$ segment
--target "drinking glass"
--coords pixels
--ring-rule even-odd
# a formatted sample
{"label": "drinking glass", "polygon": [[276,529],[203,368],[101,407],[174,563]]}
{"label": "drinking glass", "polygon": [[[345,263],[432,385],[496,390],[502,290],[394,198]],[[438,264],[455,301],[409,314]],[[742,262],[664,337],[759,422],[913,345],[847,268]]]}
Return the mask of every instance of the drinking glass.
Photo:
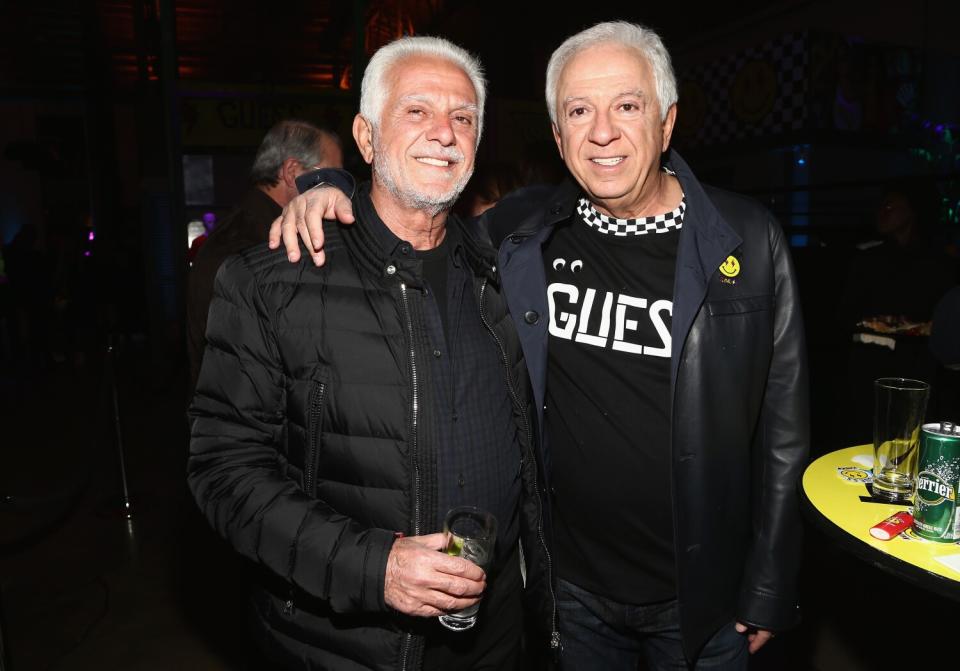
{"label": "drinking glass", "polygon": [[875,381],[874,458],[873,497],[895,502],[907,502],[914,493],[920,430],[925,415],[930,389],[929,384],[923,381],[901,378],[880,378]]}
{"label": "drinking glass", "polygon": [[[465,506],[451,509],[446,516],[444,524],[444,534],[448,536],[445,550],[448,555],[461,557],[470,561],[486,570],[492,559],[496,539],[497,523],[496,518],[490,513],[475,507]],[[440,624],[453,631],[463,631],[473,627],[476,622],[479,609],[479,602],[460,611],[439,616]]]}

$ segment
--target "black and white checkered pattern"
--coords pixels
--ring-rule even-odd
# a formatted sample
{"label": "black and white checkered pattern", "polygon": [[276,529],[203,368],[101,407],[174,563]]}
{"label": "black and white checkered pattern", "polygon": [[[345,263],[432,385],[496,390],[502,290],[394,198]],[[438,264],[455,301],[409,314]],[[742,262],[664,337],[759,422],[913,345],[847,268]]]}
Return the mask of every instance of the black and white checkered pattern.
{"label": "black and white checkered pattern", "polygon": [[636,219],[618,219],[602,214],[585,198],[581,198],[577,207],[577,212],[589,226],[602,233],[620,237],[643,235],[650,233],[660,234],[675,230],[679,230],[682,226],[682,220],[686,205],[684,196],[676,209],[668,213]]}
{"label": "black and white checkered pattern", "polygon": [[[708,104],[701,122],[688,141],[692,145],[704,145],[769,135],[804,128],[808,119],[807,107],[809,56],[808,49],[809,35],[804,32],[784,34],[764,44],[752,47],[734,55],[723,58],[680,72],[681,85],[679,109],[683,114],[684,87],[700,88],[698,94]],[[731,94],[738,76],[747,65],[756,62],[762,62],[772,67],[776,74],[776,90],[772,106],[762,118],[755,121],[748,121],[737,117]]]}

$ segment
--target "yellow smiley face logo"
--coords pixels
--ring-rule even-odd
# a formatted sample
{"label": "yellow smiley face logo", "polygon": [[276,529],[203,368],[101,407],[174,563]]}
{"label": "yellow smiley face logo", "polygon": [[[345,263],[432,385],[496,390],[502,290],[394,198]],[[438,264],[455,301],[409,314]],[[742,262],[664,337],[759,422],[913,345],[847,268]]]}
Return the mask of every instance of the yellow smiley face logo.
{"label": "yellow smiley face logo", "polygon": [[740,266],[739,261],[732,255],[727,257],[725,261],[719,267],[721,274],[729,278],[736,277],[740,271]]}

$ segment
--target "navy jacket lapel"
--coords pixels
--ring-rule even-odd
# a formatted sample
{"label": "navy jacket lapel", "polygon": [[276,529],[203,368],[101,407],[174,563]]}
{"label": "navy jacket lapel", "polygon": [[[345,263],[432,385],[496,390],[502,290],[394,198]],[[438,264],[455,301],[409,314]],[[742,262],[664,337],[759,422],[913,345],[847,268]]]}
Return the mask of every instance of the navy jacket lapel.
{"label": "navy jacket lapel", "polygon": [[505,295],[511,315],[518,331],[533,389],[538,426],[542,427],[546,385],[548,328],[550,318],[546,288],[546,280],[543,262],[542,247],[553,231],[555,225],[571,216],[579,189],[573,182],[563,182],[551,195],[538,210],[524,220],[512,235],[502,243],[499,252],[499,262]]}
{"label": "navy jacket lapel", "polygon": [[679,243],[674,288],[672,326],[671,384],[675,388],[682,351],[694,320],[706,296],[709,280],[723,262],[742,242],[741,238],[722,217],[708,197],[685,161],[674,151],[670,150],[667,156],[666,165],[675,172],[682,186],[687,202]]}

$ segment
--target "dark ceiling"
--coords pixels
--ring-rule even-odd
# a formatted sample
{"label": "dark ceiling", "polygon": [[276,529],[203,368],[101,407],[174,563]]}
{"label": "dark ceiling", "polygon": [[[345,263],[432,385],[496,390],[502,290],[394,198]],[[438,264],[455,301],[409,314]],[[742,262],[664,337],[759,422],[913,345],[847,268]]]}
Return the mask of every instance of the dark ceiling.
{"label": "dark ceiling", "polygon": [[[443,0],[371,0],[363,3],[328,0],[284,0],[283,4],[249,0],[174,0],[178,68],[181,80],[229,85],[339,87],[352,61],[354,35],[362,30],[368,51],[411,28],[418,33],[443,35],[482,56],[497,96],[536,97],[550,52],[565,37],[599,20],[620,19],[643,22],[661,31],[669,46],[743,15],[795,2],[740,2],[734,15],[727,7],[707,6],[695,12],[635,2],[601,2],[564,12],[556,2],[450,2]],[[46,94],[85,88],[95,81],[122,88],[134,85],[139,77],[155,78],[159,70],[157,58],[162,40],[159,0],[90,0],[82,3],[40,1],[31,3],[0,3],[0,78],[7,93]]]}
{"label": "dark ceiling", "polygon": [[178,72],[182,82],[231,87],[330,89],[348,86],[350,66],[360,54],[353,46],[360,35],[367,53],[404,32],[443,35],[480,55],[488,71],[492,96],[539,99],[546,63],[552,50],[566,37],[600,20],[622,19],[643,23],[659,31],[678,64],[689,58],[704,58],[704,50],[737,49],[774,31],[821,29],[852,35],[862,32],[870,39],[941,49],[959,49],[954,33],[960,3],[936,0],[908,4],[891,0],[746,0],[736,3],[646,3],[619,0],[570,4],[564,9],[560,2],[413,0],[285,0],[276,3],[259,0],[38,0],[34,2],[0,2],[0,95],[60,95],[98,85],[123,90],[158,75],[162,37],[160,7],[174,7]]}

